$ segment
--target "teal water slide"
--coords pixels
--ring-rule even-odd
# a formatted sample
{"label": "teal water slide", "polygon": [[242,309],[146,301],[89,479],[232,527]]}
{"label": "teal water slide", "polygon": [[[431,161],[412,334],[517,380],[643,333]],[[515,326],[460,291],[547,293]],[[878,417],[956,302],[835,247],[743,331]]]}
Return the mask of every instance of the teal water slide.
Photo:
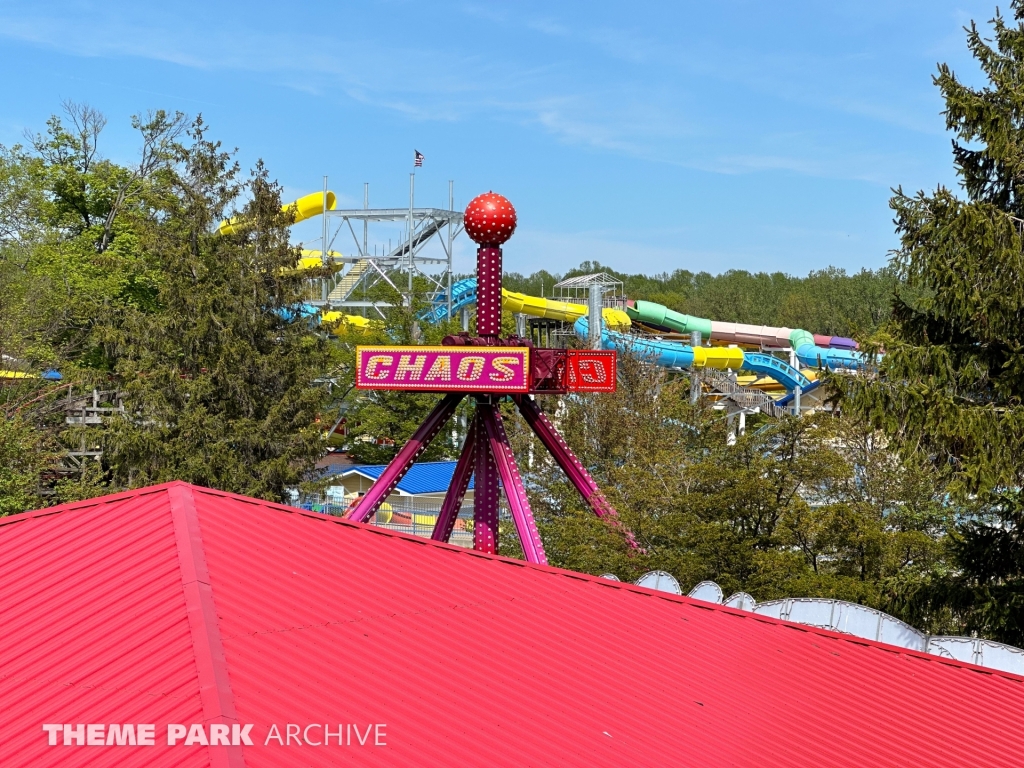
{"label": "teal water slide", "polygon": [[[856,351],[857,343],[845,337],[815,336],[806,330],[721,322],[678,313],[654,302],[637,301],[628,303],[625,312],[630,320],[660,331],[683,334],[699,332],[704,339],[732,344],[744,344],[772,348],[792,348],[799,362],[806,367],[840,370],[863,368],[864,356]],[[735,346],[694,347],[678,342],[644,337],[610,329],[602,325],[602,348],[632,352],[666,367],[680,369],[698,368],[741,369],[770,377],[792,393],[798,386],[804,391],[813,384],[799,369],[767,352],[746,351]],[[452,287],[452,314],[476,302],[476,278],[457,281]],[[429,322],[440,322],[448,317],[448,296],[440,295],[420,317]],[[584,316],[574,320],[574,331],[582,338],[588,338],[589,320]],[[534,300],[540,305],[545,300]]]}
{"label": "teal water slide", "polygon": [[[733,348],[704,348],[624,334],[602,328],[602,348],[627,351],[664,367],[677,369],[702,368],[743,369],[767,376],[777,381],[788,391],[793,391],[797,386],[804,390],[812,384],[811,380],[794,367],[770,354],[751,352]],[[582,339],[589,336],[589,319],[583,316],[574,323],[574,330]]]}
{"label": "teal water slide", "polygon": [[864,356],[856,351],[858,343],[846,337],[818,336],[801,329],[722,322],[678,313],[654,302],[636,301],[628,304],[625,311],[632,320],[675,333],[687,333],[700,332],[703,338],[716,341],[753,344],[772,347],[791,347],[800,363],[806,367],[857,370],[865,366]]}

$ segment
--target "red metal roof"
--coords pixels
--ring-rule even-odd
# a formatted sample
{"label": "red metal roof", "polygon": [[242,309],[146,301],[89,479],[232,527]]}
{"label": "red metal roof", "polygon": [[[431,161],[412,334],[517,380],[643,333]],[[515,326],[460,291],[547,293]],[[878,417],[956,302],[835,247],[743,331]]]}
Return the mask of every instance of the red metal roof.
{"label": "red metal roof", "polygon": [[[320,515],[177,483],[0,519],[0,765],[11,766],[551,765],[555,766],[1020,765],[1024,751],[1024,678],[881,644],[562,570],[494,557]],[[62,746],[49,746],[43,724],[155,723],[155,746]],[[252,746],[167,746],[167,724],[251,724]],[[325,723],[358,725],[363,746],[349,730],[349,746],[265,743],[269,729]],[[364,729],[386,723],[380,747]],[[306,731],[310,741],[322,740],[322,726]]]}

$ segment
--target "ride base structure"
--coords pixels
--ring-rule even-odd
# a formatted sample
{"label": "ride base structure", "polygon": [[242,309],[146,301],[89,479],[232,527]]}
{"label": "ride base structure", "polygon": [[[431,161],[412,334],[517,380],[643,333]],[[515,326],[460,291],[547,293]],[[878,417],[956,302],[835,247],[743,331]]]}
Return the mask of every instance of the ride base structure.
{"label": "ride base structure", "polygon": [[516,228],[516,211],[505,197],[490,192],[474,198],[465,209],[464,230],[477,245],[477,337],[464,333],[444,338],[441,346],[362,346],[357,349],[356,388],[443,393],[443,397],[369,490],[347,514],[347,518],[361,523],[369,520],[444,426],[464,398],[472,396],[475,408],[456,468],[431,536],[432,540],[448,542],[470,481],[474,477],[474,549],[496,554],[498,550],[499,495],[503,488],[525,557],[529,562],[547,564],[545,552],[498,406],[508,397],[597,517],[617,523],[617,513],[535,400],[534,395],[556,395],[574,391],[616,391],[616,351],[534,348],[531,341],[515,336],[501,338],[502,292],[502,244],[510,238]]}

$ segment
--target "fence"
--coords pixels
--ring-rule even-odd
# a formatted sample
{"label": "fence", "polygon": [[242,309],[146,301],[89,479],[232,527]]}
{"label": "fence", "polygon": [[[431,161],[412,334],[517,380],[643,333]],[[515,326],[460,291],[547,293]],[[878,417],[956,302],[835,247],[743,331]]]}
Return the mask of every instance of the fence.
{"label": "fence", "polygon": [[[422,503],[411,499],[388,499],[369,522],[375,526],[394,531],[429,538],[440,513],[440,507],[424,507]],[[306,496],[294,502],[294,506],[307,510],[340,517],[348,511],[352,501],[342,503],[334,502],[333,497]],[[473,548],[473,504],[461,506],[449,543],[468,548]],[[505,500],[502,496],[499,507],[499,520],[510,520],[511,516]]]}

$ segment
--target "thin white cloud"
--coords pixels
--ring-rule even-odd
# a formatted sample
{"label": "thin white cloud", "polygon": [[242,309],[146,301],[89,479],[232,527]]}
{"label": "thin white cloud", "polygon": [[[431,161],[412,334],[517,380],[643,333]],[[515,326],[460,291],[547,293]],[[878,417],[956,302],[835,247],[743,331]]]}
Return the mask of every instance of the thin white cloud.
{"label": "thin white cloud", "polygon": [[[549,16],[523,19],[522,27],[548,36],[575,40],[593,47],[612,58],[635,64],[655,64],[659,69],[673,71],[682,78],[695,76],[739,85],[792,102],[864,117],[911,131],[936,134],[942,132],[942,125],[929,114],[908,107],[905,94],[892,91],[886,81],[870,80],[859,74],[863,62],[871,58],[869,53],[824,55],[792,50],[782,53],[727,47],[706,42],[695,45],[668,46],[656,40],[627,28],[589,27],[584,24],[565,24]],[[846,70],[846,76],[838,82],[834,73]],[[963,54],[962,35],[957,53]],[[507,24],[509,20],[503,17],[500,23]]]}
{"label": "thin white cloud", "polygon": [[[835,71],[836,59],[792,54],[781,55],[717,48],[709,43],[687,48],[668,46],[628,28],[566,23],[554,16],[512,14],[497,6],[464,6],[464,11],[486,24],[509,25],[539,35],[580,42],[623,64],[608,81],[591,80],[554,55],[548,63],[521,63],[426,43],[401,46],[390,41],[299,32],[259,33],[240,20],[231,25],[195,25],[190,18],[142,6],[128,14],[94,8],[86,14],[39,12],[0,15],[0,36],[78,56],[145,58],[209,72],[228,70],[271,74],[280,86],[326,98],[344,97],[418,121],[457,122],[482,117],[536,126],[561,142],[653,162],[728,174],[781,170],[812,176],[838,177],[889,185],[892,181],[890,157],[872,157],[856,146],[856,139],[833,137],[828,152],[804,146],[773,146],[756,121],[706,113],[699,104],[687,104],[685,81],[700,77],[736,84],[776,98],[853,115],[918,132],[941,132],[941,122],[922,119],[922,109],[872,96],[872,82],[859,83],[854,75],[838,90],[830,74]],[[850,156],[852,163],[835,160],[830,155]]]}
{"label": "thin white cloud", "polygon": [[918,178],[922,170],[914,158],[904,154],[859,152],[841,153],[824,150],[808,149],[798,153],[786,154],[742,154],[717,156],[688,166],[711,172],[732,175],[771,171],[785,171],[800,175],[819,178],[860,181],[884,187],[892,186],[894,178]]}

